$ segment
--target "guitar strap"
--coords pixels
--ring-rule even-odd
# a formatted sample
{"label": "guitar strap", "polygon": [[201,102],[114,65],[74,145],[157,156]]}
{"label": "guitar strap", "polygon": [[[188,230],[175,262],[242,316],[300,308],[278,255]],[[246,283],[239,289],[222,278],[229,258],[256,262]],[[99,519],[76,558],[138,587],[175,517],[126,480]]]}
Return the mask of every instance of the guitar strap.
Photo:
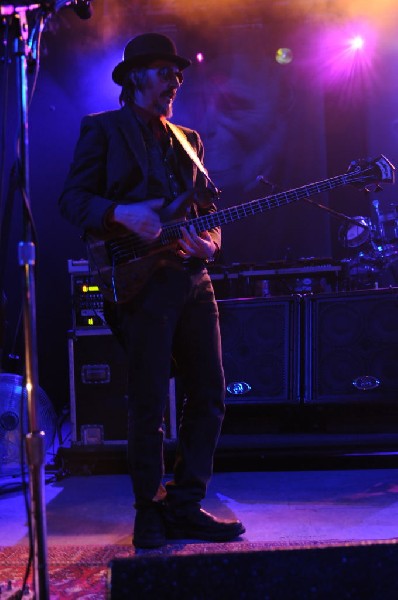
{"label": "guitar strap", "polygon": [[198,168],[205,177],[211,187],[215,193],[218,198],[221,193],[210,178],[207,170],[202,163],[199,158],[195,150],[187,138],[184,132],[179,128],[171,122],[166,120],[166,123],[169,128],[190,158]]}

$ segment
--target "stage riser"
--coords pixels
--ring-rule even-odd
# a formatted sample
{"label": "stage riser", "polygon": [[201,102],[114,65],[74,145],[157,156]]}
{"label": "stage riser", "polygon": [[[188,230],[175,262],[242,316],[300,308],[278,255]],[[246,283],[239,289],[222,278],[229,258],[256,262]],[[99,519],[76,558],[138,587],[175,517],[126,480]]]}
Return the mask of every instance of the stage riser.
{"label": "stage riser", "polygon": [[190,555],[146,556],[113,560],[109,566],[108,577],[108,600],[160,598],[164,600],[178,600],[186,598],[190,600],[219,600],[223,598],[255,600],[345,600],[395,600],[397,596],[398,574],[397,567],[398,549],[396,544],[377,544],[307,549],[211,553]]}

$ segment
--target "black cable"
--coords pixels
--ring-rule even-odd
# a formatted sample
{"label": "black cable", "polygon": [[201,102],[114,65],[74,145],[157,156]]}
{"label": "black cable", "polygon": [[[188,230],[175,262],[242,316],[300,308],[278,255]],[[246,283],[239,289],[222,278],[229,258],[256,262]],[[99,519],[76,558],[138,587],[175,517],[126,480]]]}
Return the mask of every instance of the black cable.
{"label": "black cable", "polygon": [[[36,247],[37,241],[37,233],[30,205],[29,190],[25,188],[25,183],[23,179],[23,168],[21,152],[22,143],[21,136],[25,134],[18,126],[16,150],[17,155],[16,160],[11,170],[9,188],[7,196],[7,202],[0,214],[1,221],[0,226],[1,237],[0,244],[1,253],[0,276],[0,291],[2,292],[8,244],[13,202],[16,191],[18,188],[22,198],[25,227],[25,232]],[[32,518],[29,503],[29,484],[26,478],[25,447],[25,405],[24,389],[22,385],[20,399],[20,471],[22,482],[22,489],[28,526],[29,553],[22,584],[20,591],[16,592],[15,597],[22,597],[32,570],[34,551],[34,542]],[[0,167],[1,193],[4,187],[4,175],[6,136],[6,127],[8,112],[8,54],[7,57],[7,66],[5,70],[6,85],[3,86],[4,93],[3,132],[1,143]],[[33,65],[35,70],[33,85],[27,107],[31,103],[37,82],[39,61],[32,60],[32,52],[27,58],[27,68]],[[36,33],[37,39],[36,51],[39,57],[40,40],[44,21],[44,12],[38,16]],[[32,46],[35,42],[34,36],[31,41]],[[20,317],[16,335],[20,325]],[[9,33],[7,27],[7,42]],[[35,270],[35,280],[37,275]],[[0,209],[3,203],[1,201]]]}
{"label": "black cable", "polygon": [[45,24],[47,15],[48,14],[42,11],[37,16],[35,28],[34,27],[31,35],[29,45],[31,49],[31,55],[28,60],[28,70],[33,72],[33,81],[31,88],[30,97],[28,101],[28,107],[30,107],[36,89],[40,67],[41,49],[41,39]]}
{"label": "black cable", "polygon": [[5,212],[4,202],[5,168],[6,147],[8,115],[8,99],[9,77],[9,66],[10,62],[9,53],[9,19],[3,16],[2,23],[4,28],[3,43],[4,54],[0,62],[3,62],[4,72],[3,70],[2,101],[2,129],[0,141],[0,321],[0,369],[3,353],[3,342],[5,338],[6,321],[5,312],[6,296],[4,292],[4,288],[3,273],[6,260],[4,251],[3,236],[4,232],[9,230],[2,228],[3,213]]}
{"label": "black cable", "polygon": [[25,389],[23,385],[21,388],[20,405],[20,469],[22,481],[22,489],[24,498],[25,508],[27,515],[28,528],[29,550],[28,561],[26,567],[21,589],[24,590],[30,575],[33,561],[34,549],[33,531],[30,507],[29,506],[29,486],[26,480],[25,473],[25,448],[24,444],[25,436],[24,427],[25,415],[24,411],[25,401],[23,390]]}
{"label": "black cable", "polygon": [[2,58],[4,69],[3,73],[2,98],[3,113],[2,116],[2,133],[0,143],[0,222],[2,218],[3,208],[3,202],[5,167],[6,145],[7,135],[6,137],[8,118],[8,102],[9,80],[9,66],[11,62],[9,55],[9,19],[3,16],[2,23],[4,30],[3,43],[4,55]]}

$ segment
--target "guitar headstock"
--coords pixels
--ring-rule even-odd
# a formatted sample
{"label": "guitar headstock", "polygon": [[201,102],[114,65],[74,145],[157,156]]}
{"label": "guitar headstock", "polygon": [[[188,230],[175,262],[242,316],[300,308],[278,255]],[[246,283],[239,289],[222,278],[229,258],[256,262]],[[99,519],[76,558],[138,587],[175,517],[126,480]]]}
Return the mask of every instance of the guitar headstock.
{"label": "guitar headstock", "polygon": [[382,183],[394,183],[395,179],[395,166],[383,155],[381,155],[373,159],[361,159],[351,162],[347,172],[349,176],[349,182],[354,185],[364,190],[370,184],[376,184],[377,187]]}

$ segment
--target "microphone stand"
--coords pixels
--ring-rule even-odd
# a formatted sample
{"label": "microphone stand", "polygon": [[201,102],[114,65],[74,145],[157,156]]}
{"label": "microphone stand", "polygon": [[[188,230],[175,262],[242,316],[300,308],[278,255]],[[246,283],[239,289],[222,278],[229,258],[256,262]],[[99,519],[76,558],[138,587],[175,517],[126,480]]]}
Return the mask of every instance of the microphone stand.
{"label": "microphone stand", "polygon": [[[10,18],[17,30],[14,42],[17,61],[17,82],[19,129],[17,171],[18,183],[23,203],[23,239],[18,245],[18,262],[22,272],[23,312],[25,359],[25,372],[24,385],[27,399],[28,427],[29,431],[25,439],[26,454],[29,471],[29,527],[30,541],[33,552],[33,579],[34,597],[38,600],[50,600],[49,588],[46,515],[44,488],[45,444],[45,432],[40,430],[38,419],[38,360],[36,326],[36,304],[35,281],[36,249],[33,222],[30,205],[28,110],[28,86],[27,75],[28,67],[36,62],[34,54],[39,55],[40,36],[45,24],[45,20],[50,14],[66,5],[71,4],[71,0],[39,0],[39,3],[20,6],[0,4],[0,14],[3,18]],[[29,45],[29,25],[26,12],[40,9],[39,27]],[[80,17],[87,18],[91,15],[89,1],[81,0],[86,10]]]}
{"label": "microphone stand", "polygon": [[23,310],[25,361],[25,383],[28,413],[28,433],[25,440],[27,461],[29,469],[30,517],[33,541],[34,593],[39,600],[47,600],[49,596],[49,582],[47,560],[46,512],[44,490],[45,433],[40,430],[38,420],[38,356],[37,349],[35,277],[36,252],[30,208],[28,109],[28,92],[27,75],[29,48],[27,11],[41,7],[38,5],[31,5],[15,9],[14,21],[20,28],[15,37],[15,51],[17,59],[17,76],[19,123],[19,147],[18,178],[23,201],[23,239],[18,246],[18,262],[22,272],[23,294]]}
{"label": "microphone stand", "polygon": [[[18,263],[22,270],[23,312],[25,359],[25,372],[24,385],[27,399],[28,427],[29,431],[25,439],[26,454],[29,471],[29,531],[31,547],[33,551],[33,579],[34,597],[38,600],[49,600],[49,581],[47,559],[47,540],[46,513],[44,489],[45,443],[45,432],[40,430],[38,419],[38,360],[36,326],[36,311],[35,274],[36,254],[34,228],[30,205],[28,111],[28,86],[27,75],[28,67],[36,62],[40,49],[40,38],[47,16],[65,6],[71,4],[78,16],[85,19],[91,16],[90,0],[39,0],[35,3],[18,6],[14,4],[7,5],[0,1],[0,14],[3,21],[9,17],[17,30],[15,37],[15,54],[17,58],[17,86],[19,127],[17,173],[18,183],[23,203],[23,239],[18,245]],[[29,27],[27,12],[40,9],[39,27],[29,44]]]}
{"label": "microphone stand", "polygon": [[369,229],[369,226],[365,225],[361,223],[356,219],[345,214],[337,211],[320,203],[309,198],[302,198],[307,202],[318,207],[319,208],[348,223],[358,226],[364,230]]}
{"label": "microphone stand", "polygon": [[[364,230],[369,229],[369,227],[360,222],[356,219],[329,207],[326,206],[319,202],[314,200],[307,197],[302,198],[308,203],[316,206],[321,209],[346,222],[360,227]],[[276,186],[267,180],[261,175],[256,177],[256,181],[262,184],[267,186],[271,186],[273,191],[278,186]],[[378,191],[382,189],[378,186]],[[364,191],[369,191],[365,189]]]}

